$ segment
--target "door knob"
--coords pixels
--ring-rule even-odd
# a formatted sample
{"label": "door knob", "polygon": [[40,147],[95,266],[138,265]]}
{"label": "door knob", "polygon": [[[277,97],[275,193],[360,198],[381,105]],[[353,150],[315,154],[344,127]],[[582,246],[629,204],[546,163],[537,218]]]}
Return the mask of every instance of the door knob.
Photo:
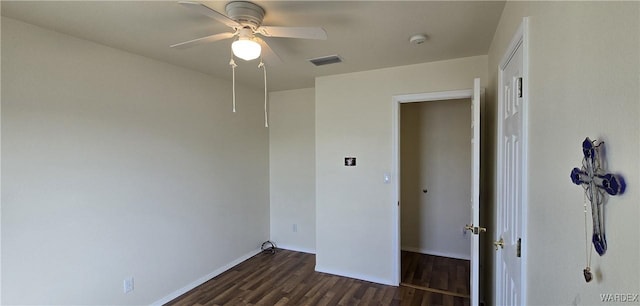
{"label": "door knob", "polygon": [[497,252],[498,248],[503,249],[504,247],[504,241],[502,237],[499,239],[501,240],[495,241],[493,243]]}

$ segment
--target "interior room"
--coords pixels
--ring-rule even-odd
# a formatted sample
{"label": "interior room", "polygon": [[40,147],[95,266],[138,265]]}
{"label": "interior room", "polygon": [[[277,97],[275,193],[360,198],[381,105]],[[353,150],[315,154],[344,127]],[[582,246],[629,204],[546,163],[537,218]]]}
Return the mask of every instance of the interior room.
{"label": "interior room", "polygon": [[[508,1],[260,1],[228,5],[229,1],[1,1],[0,305],[186,305],[216,303],[217,296],[233,305],[282,305],[311,304],[592,305],[606,302],[639,303],[640,285],[640,204],[640,2]],[[431,136],[450,139],[459,133],[461,141],[438,156],[438,166],[463,165],[470,173],[452,184],[469,185],[446,200],[468,206],[466,220],[453,219],[437,229],[420,226],[413,238],[408,235],[402,189],[411,186],[402,178],[413,170],[403,158],[401,124],[421,111],[406,109],[437,96],[462,96],[465,115],[442,114],[424,123],[456,121],[449,116],[464,117],[466,128],[438,131]],[[402,249],[468,261],[468,269],[459,268],[470,293],[451,295],[458,290],[402,286]],[[262,276],[230,288],[217,285],[250,270],[270,272],[283,288],[260,282]],[[444,191],[431,182],[408,192],[428,206]],[[259,52],[248,55],[233,51],[235,41],[259,46]],[[278,246],[275,254],[264,253],[260,247],[268,240]],[[196,300],[178,298],[202,289],[210,288]],[[428,246],[443,240],[448,245]]]}

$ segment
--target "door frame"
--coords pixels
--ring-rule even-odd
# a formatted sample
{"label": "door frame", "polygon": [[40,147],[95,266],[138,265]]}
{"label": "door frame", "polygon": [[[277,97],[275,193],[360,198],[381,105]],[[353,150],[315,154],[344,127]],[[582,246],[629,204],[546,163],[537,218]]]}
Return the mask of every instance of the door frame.
{"label": "door frame", "polygon": [[[507,65],[518,48],[522,48],[522,69],[523,79],[522,90],[523,98],[521,113],[522,111],[522,167],[521,176],[522,188],[521,193],[522,201],[521,208],[522,216],[520,222],[521,226],[522,242],[521,246],[520,295],[520,305],[526,305],[527,297],[527,282],[528,234],[527,230],[528,198],[528,120],[529,98],[529,17],[524,17],[513,36],[501,59],[497,68],[498,73],[497,112],[504,103],[504,97],[501,89],[504,83],[504,79],[503,72]],[[496,174],[494,182],[494,193],[496,197],[494,213],[494,219],[497,225],[498,216],[499,178],[498,176],[501,170],[501,161],[497,153],[494,160],[496,161],[495,168]],[[501,130],[502,128],[498,114],[496,114],[497,125],[496,128],[496,152],[499,152]],[[500,288],[500,282],[496,273],[494,279],[494,299],[498,297],[496,295]],[[498,267],[498,257],[495,256],[494,267]],[[494,238],[497,233],[498,232],[494,232]]]}
{"label": "door frame", "polygon": [[[400,106],[405,103],[428,102],[461,99],[473,99],[473,88],[470,89],[433,92],[411,94],[395,95],[392,98],[392,115],[393,119],[392,126],[392,161],[391,180],[393,191],[393,199],[395,204],[392,215],[395,224],[393,227],[393,244],[392,248],[393,258],[393,270],[394,279],[391,281],[398,287],[401,280],[401,235],[400,229],[401,225],[400,206],[400,115]],[[481,88],[481,96],[485,90]]]}

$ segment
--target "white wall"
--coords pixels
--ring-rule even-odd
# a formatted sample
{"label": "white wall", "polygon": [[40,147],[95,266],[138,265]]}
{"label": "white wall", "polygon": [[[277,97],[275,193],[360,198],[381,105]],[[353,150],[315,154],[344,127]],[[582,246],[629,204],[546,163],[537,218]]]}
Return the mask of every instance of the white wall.
{"label": "white wall", "polygon": [[[473,88],[473,77],[481,77],[486,83],[487,75],[487,56],[479,56],[459,59],[339,75],[319,77],[316,81],[316,270],[384,283],[392,284],[395,277],[394,252],[399,246],[397,239],[397,220],[392,220],[396,207],[393,184],[383,184],[383,174],[392,170],[392,96],[402,94],[443,91]],[[357,167],[343,167],[344,159],[347,155],[357,157]]]}
{"label": "white wall", "polygon": [[[255,251],[269,237],[268,132],[263,126],[261,92],[238,87],[238,103],[243,104],[242,112],[231,114],[231,84],[205,75],[2,17],[2,304],[72,304],[83,305],[150,304]],[[135,277],[135,291],[123,294],[123,280],[130,276]]]}
{"label": "white wall", "polygon": [[471,221],[469,206],[471,184],[471,111],[469,99],[435,101],[401,104],[400,142],[401,146],[400,158],[401,180],[401,249],[428,254],[464,259],[470,259],[470,237],[462,227]]}
{"label": "white wall", "polygon": [[[316,224],[315,214],[315,92],[313,88],[305,89],[275,92],[271,93],[269,98],[270,124],[269,130],[270,164],[270,186],[271,238],[279,247],[294,250],[311,253],[315,253]],[[294,233],[294,224],[297,230]]]}
{"label": "white wall", "polygon": [[[526,257],[528,305],[600,305],[600,293],[627,293],[640,294],[640,238],[640,204],[639,177],[640,161],[640,101],[640,3],[636,2],[507,2],[489,53],[489,66],[491,77],[490,107],[495,112],[495,90],[497,82],[497,65],[508,43],[524,16],[530,16],[529,141],[529,175],[528,236]],[[586,260],[582,188],[571,183],[568,172],[581,164],[581,143],[586,136],[606,141],[608,169],[622,174],[628,183],[625,195],[611,198],[605,207],[608,250],[601,258],[594,251],[592,269],[595,273],[595,280],[586,284],[582,275]]]}

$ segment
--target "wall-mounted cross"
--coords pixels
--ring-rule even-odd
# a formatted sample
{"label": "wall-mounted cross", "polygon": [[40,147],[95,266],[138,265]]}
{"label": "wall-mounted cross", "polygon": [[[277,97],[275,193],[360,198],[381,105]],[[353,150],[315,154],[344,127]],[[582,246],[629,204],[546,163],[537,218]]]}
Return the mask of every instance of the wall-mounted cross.
{"label": "wall-mounted cross", "polygon": [[624,193],[626,186],[625,182],[622,176],[616,174],[608,173],[602,167],[603,163],[601,153],[604,143],[605,142],[601,142],[596,145],[596,141],[592,141],[587,137],[582,144],[583,155],[582,168],[574,168],[571,172],[571,179],[576,185],[580,185],[584,188],[586,197],[590,201],[591,205],[593,224],[593,229],[592,242],[598,254],[601,256],[606,252],[607,247],[604,224],[604,209],[603,205],[606,200],[606,194],[613,195],[619,195]]}

